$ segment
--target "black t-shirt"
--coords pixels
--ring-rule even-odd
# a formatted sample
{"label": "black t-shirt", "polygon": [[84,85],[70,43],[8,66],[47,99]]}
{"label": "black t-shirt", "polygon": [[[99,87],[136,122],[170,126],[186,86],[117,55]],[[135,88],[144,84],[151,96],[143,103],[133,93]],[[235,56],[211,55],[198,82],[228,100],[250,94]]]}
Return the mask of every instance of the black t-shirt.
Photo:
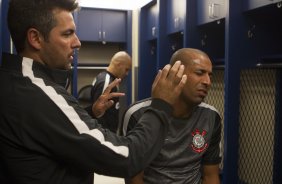
{"label": "black t-shirt", "polygon": [[[177,118],[173,118],[169,127],[169,132],[165,140],[165,142],[159,154],[144,171],[144,182],[149,184],[172,184],[170,183],[179,184],[199,184],[201,181],[201,173],[202,165],[219,164],[221,160],[220,142],[221,138],[221,119],[219,114],[215,108],[205,103],[202,103],[196,106],[191,116],[188,118],[181,119]],[[135,126],[137,121],[149,105],[151,102],[150,98],[145,100],[141,101],[134,104],[127,110],[123,118],[123,132],[130,134],[130,130]]]}
{"label": "black t-shirt", "polygon": [[[104,128],[106,128],[112,131],[112,132],[116,132],[119,122],[119,106],[120,108],[119,102],[119,98],[113,98],[114,103],[112,107],[108,109],[102,117],[98,118],[99,122],[102,126]],[[95,79],[94,78],[93,87],[91,90],[91,94],[92,100],[94,103],[100,96],[111,82],[112,82],[117,78],[109,72],[108,71],[104,71],[100,73],[99,73]],[[113,92],[118,92],[118,88],[116,87],[115,87],[110,91]]]}

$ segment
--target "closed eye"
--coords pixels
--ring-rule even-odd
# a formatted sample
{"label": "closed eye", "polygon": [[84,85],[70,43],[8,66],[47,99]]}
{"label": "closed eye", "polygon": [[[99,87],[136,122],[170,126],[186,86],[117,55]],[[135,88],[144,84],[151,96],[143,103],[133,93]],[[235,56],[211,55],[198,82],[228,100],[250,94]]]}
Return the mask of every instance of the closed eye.
{"label": "closed eye", "polygon": [[68,30],[64,32],[63,31],[63,36],[68,37],[73,35],[75,31],[73,30]]}
{"label": "closed eye", "polygon": [[195,74],[198,74],[196,75],[200,76],[204,75],[208,73],[209,77],[212,78],[212,72],[209,72],[209,73],[205,70],[199,70],[201,69],[197,70],[196,69]]}
{"label": "closed eye", "polygon": [[204,74],[205,73],[207,73],[203,70],[196,70],[195,73],[200,76]]}

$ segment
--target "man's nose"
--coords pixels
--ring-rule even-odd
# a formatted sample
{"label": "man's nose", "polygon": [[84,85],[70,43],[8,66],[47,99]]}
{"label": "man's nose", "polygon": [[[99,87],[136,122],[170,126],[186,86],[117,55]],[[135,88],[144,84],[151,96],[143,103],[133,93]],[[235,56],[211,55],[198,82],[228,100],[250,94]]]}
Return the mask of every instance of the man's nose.
{"label": "man's nose", "polygon": [[204,75],[202,83],[203,82],[205,85],[210,86],[211,84],[211,79],[209,75],[207,74],[208,75]]}
{"label": "man's nose", "polygon": [[73,44],[73,48],[80,48],[81,47],[81,43],[79,39],[75,33],[74,37],[75,36]]}

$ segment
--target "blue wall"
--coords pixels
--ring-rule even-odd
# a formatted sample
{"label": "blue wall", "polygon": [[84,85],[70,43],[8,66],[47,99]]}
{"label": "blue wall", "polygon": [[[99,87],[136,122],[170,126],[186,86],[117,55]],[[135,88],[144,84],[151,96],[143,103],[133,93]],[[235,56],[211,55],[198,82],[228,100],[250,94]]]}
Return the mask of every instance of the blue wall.
{"label": "blue wall", "polygon": [[2,25],[3,27],[2,22],[3,22],[2,19],[2,0],[0,0],[0,64],[1,66],[2,56]]}

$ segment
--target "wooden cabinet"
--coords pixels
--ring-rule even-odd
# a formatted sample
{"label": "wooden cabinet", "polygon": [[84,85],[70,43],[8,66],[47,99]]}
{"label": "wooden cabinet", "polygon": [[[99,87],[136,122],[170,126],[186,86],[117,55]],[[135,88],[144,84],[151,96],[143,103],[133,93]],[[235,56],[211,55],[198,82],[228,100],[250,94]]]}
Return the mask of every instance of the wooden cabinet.
{"label": "wooden cabinet", "polygon": [[151,86],[153,82],[153,79],[156,74],[157,70],[157,62],[158,58],[157,55],[159,47],[157,45],[159,34],[159,19],[158,21],[159,13],[159,5],[156,0],[151,2],[145,6],[141,8],[140,17],[140,26],[139,28],[140,36],[139,38],[140,46],[139,50],[140,54],[138,72],[138,99],[148,98],[151,94]]}
{"label": "wooden cabinet", "polygon": [[143,37],[147,40],[151,40],[157,38],[158,36],[159,26],[158,28],[158,23],[159,7],[155,0],[152,3],[141,9],[141,17],[144,19],[142,20],[144,23],[141,28],[141,31],[145,31],[145,34],[143,34],[147,36]]}
{"label": "wooden cabinet", "polygon": [[[282,25],[280,20],[282,20],[282,8],[277,1],[276,3],[272,3],[267,5],[262,6],[259,8],[251,9],[244,12],[244,17],[246,21],[245,28],[246,35],[247,39],[246,43],[248,46],[248,56],[252,56],[252,60],[249,60],[249,64],[254,65],[254,64],[259,65],[281,63],[282,59],[282,49],[281,45],[282,39]],[[261,0],[257,2],[262,2]]]}
{"label": "wooden cabinet", "polygon": [[227,1],[225,0],[199,0],[197,1],[198,19],[198,25],[203,24],[225,18],[226,14],[226,6]]}
{"label": "wooden cabinet", "polygon": [[186,0],[176,0],[178,1],[172,0],[167,0],[167,33],[169,34],[181,31],[185,30],[184,29],[185,24],[186,8]]}
{"label": "wooden cabinet", "polygon": [[124,11],[103,11],[102,18],[103,18],[102,25],[102,38],[104,41],[119,42],[126,42],[126,33],[127,35],[126,28],[126,17],[127,19],[126,12]]}
{"label": "wooden cabinet", "polygon": [[127,30],[126,32],[127,20],[127,11],[111,10],[106,10],[86,8],[82,8],[78,13],[77,18],[77,22],[78,36],[81,41],[96,41],[105,43],[108,42],[126,42],[126,36]]}
{"label": "wooden cabinet", "polygon": [[245,0],[244,3],[244,8],[245,10],[249,10],[261,7],[275,3],[279,3],[279,2],[281,3],[276,5],[282,7],[282,1],[280,0]]}

